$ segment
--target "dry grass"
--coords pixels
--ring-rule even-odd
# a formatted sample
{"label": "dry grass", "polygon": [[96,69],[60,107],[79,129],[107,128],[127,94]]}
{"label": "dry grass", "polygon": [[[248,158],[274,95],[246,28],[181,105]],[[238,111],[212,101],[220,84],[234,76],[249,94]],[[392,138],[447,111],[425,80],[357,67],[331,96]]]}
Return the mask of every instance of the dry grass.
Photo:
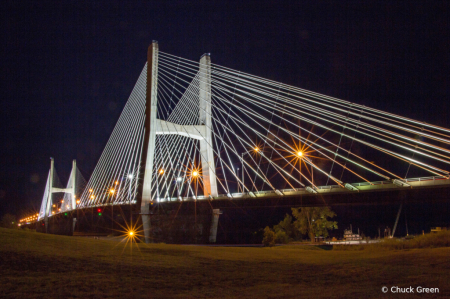
{"label": "dry grass", "polygon": [[[450,248],[419,249],[396,251],[360,251],[356,252],[338,251],[327,251],[313,246],[286,246],[270,248],[245,248],[190,246],[157,244],[136,244],[132,247],[115,241],[105,241],[88,238],[58,236],[4,229],[0,229],[0,298],[61,298],[65,297],[80,298],[239,298],[378,298],[384,295],[381,291],[381,286],[419,286],[440,288],[440,297],[450,296]],[[414,298],[417,294],[404,297]],[[394,298],[403,298],[400,294]]]}

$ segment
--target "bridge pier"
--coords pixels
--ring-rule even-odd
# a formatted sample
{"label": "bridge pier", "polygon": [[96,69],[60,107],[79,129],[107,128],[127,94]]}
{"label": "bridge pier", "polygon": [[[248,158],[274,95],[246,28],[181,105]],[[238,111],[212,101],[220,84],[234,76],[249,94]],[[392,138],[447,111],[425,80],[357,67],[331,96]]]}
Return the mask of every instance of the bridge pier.
{"label": "bridge pier", "polygon": [[158,67],[158,51],[159,49],[157,41],[153,41],[151,45],[149,46],[147,54],[147,88],[146,95],[145,128],[143,149],[142,158],[142,163],[143,171],[140,172],[144,174],[141,192],[141,210],[140,208],[141,217],[144,233],[145,243],[151,243],[150,232],[150,221],[148,216],[150,205],[152,201],[151,194],[151,187],[153,171],[153,164],[157,125],[157,89]]}
{"label": "bridge pier", "polygon": [[151,236],[151,230],[152,228],[151,223],[151,219],[149,214],[142,214],[141,212],[141,218],[144,235],[145,244],[146,243],[153,243],[153,239]]}
{"label": "bridge pier", "polygon": [[211,226],[210,231],[209,242],[212,243],[216,243],[217,233],[218,223],[220,214],[222,214],[223,213],[219,210],[221,209],[213,209],[212,214]]}

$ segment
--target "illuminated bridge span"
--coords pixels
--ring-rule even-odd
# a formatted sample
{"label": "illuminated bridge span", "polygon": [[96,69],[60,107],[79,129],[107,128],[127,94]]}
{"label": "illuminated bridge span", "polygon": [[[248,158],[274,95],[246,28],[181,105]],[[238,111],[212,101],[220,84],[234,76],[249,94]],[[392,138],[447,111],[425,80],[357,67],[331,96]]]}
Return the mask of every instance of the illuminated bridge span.
{"label": "illuminated bridge span", "polygon": [[204,200],[238,200],[242,198],[283,197],[305,195],[318,195],[326,193],[350,193],[397,188],[414,188],[449,184],[450,142],[450,130],[440,127],[252,75],[211,63],[210,55],[206,54],[197,62],[159,51],[157,42],[153,42],[149,48],[147,61],[99,160],[85,187],[77,190],[77,172],[75,164],[67,188],[55,190],[52,184],[53,161],[39,217],[45,219],[51,216],[52,192],[65,191],[64,202],[59,212],[114,205],[137,204],[140,208],[146,238],[148,242],[148,217],[151,205],[156,202]]}

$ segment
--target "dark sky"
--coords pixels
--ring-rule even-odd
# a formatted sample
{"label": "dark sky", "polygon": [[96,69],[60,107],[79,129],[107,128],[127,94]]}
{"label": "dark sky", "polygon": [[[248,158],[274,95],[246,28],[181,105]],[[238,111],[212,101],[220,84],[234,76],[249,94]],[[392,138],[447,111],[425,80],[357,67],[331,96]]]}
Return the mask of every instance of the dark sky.
{"label": "dark sky", "polygon": [[0,215],[6,212],[20,214],[27,210],[39,208],[49,167],[49,157],[54,157],[58,173],[65,185],[73,159],[77,159],[80,171],[88,179],[146,60],[146,50],[152,40],[158,40],[161,51],[197,61],[203,53],[210,52],[213,62],[221,65],[445,127],[449,127],[450,65],[450,1],[204,1],[11,1],[1,1],[1,120],[2,126],[0,154]]}

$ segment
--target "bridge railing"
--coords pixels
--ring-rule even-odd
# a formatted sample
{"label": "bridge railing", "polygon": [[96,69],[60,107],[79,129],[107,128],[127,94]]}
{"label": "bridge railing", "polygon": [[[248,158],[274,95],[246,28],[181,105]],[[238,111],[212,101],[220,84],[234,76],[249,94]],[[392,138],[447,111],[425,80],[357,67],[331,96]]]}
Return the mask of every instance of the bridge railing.
{"label": "bridge railing", "polygon": [[423,181],[427,181],[434,180],[432,181],[439,180],[445,180],[450,178],[443,176],[431,176],[429,177],[425,177],[413,178],[405,179],[405,181],[410,182]]}

